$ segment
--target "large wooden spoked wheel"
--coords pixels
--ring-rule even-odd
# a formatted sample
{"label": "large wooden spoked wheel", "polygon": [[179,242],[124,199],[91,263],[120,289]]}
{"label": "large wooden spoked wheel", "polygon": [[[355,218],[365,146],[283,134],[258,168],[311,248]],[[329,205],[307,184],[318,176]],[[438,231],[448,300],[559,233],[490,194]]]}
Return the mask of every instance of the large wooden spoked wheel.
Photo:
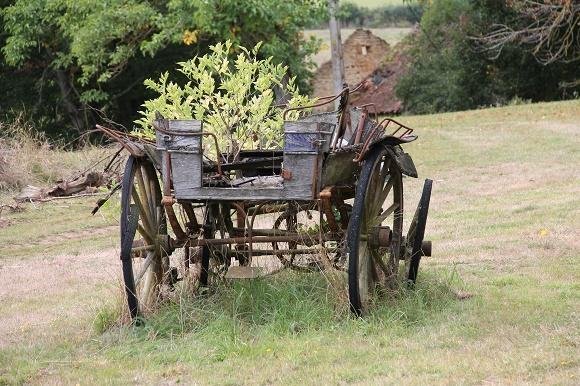
{"label": "large wooden spoked wheel", "polygon": [[126,164],[122,182],[120,227],[121,235],[121,254],[123,277],[129,310],[132,318],[149,311],[160,298],[162,291],[162,286],[172,284],[172,272],[169,263],[169,256],[170,252],[168,242],[166,218],[161,202],[162,196],[157,174],[151,162],[145,159],[140,159],[130,156]]}
{"label": "large wooden spoked wheel", "polygon": [[[274,224],[273,229],[277,231],[294,233],[299,232],[304,235],[302,242],[284,242],[276,241],[272,242],[274,254],[283,266],[302,272],[318,272],[331,267],[339,268],[340,260],[342,256],[342,245],[337,245],[337,241],[320,241],[320,236],[330,231],[329,227],[324,224],[323,217],[317,205],[313,205],[303,206],[295,205],[279,215]],[[311,249],[312,253],[298,253],[286,252],[296,249],[306,251]]]}
{"label": "large wooden spoked wheel", "polygon": [[[402,176],[399,167],[389,156],[385,148],[379,147],[372,150],[364,162],[357,185],[353,209],[347,235],[347,243],[349,254],[348,277],[350,308],[355,314],[360,316],[367,311],[373,298],[380,289],[386,287],[393,288],[397,282],[398,265],[402,235],[403,197]],[[381,247],[377,245],[376,234],[377,227],[388,227],[392,230],[390,243],[388,247]]]}

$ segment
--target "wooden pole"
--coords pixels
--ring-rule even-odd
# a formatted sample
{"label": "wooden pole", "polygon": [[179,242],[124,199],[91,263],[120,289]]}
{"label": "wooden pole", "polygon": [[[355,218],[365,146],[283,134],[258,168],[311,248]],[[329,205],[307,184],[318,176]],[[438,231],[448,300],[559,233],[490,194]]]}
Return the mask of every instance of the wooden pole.
{"label": "wooden pole", "polygon": [[[339,22],[336,17],[338,9],[338,0],[328,0],[329,16],[329,24],[331,47],[331,55],[333,75],[334,93],[336,94],[340,93],[345,82],[343,56]],[[335,102],[335,107],[337,110],[340,102],[338,98]]]}

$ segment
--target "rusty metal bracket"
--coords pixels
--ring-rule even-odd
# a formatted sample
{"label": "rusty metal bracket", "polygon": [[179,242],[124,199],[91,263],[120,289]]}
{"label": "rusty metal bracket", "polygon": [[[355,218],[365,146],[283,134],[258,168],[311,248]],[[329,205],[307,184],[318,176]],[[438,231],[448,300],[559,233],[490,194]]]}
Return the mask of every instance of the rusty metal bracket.
{"label": "rusty metal bracket", "polygon": [[329,227],[330,227],[331,231],[336,233],[340,232],[340,228],[336,220],[336,218],[332,209],[332,204],[333,196],[332,192],[333,188],[332,186],[328,187],[325,187],[319,194],[321,208],[327,219]]}

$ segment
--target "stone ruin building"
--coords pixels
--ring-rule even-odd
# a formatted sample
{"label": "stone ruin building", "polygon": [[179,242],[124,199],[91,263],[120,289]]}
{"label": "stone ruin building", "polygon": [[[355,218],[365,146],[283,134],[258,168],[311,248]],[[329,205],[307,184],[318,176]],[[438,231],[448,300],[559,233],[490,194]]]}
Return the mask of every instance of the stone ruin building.
{"label": "stone ruin building", "polygon": [[[394,87],[398,79],[405,72],[407,60],[398,49],[392,49],[388,43],[379,37],[375,36],[370,30],[356,29],[343,43],[343,54],[345,70],[345,79],[348,85],[352,87],[367,79],[369,86],[365,91],[352,95],[351,104],[355,106],[371,103],[375,105],[378,114],[395,114],[401,112],[402,104],[395,96]],[[334,94],[333,86],[332,63],[328,61],[321,65],[315,73],[313,79],[313,96],[318,97]],[[331,110],[332,105],[326,107]]]}

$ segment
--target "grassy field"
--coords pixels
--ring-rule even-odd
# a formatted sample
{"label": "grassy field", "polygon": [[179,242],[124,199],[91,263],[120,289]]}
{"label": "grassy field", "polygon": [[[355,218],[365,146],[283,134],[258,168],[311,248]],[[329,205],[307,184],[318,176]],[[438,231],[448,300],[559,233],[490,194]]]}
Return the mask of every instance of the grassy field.
{"label": "grassy field", "polygon": [[[412,155],[422,178],[431,177],[435,182],[426,237],[433,239],[433,257],[423,260],[416,289],[387,300],[365,319],[354,319],[348,314],[342,278],[286,274],[220,288],[217,292],[165,306],[141,328],[111,323],[122,306],[116,230],[111,208],[101,216],[91,217],[92,199],[30,205],[22,213],[2,213],[2,218],[12,224],[0,231],[0,383],[63,384],[345,384],[578,384],[580,375],[580,135],[580,101],[568,101],[425,116],[399,117],[417,131],[420,140],[405,146]],[[421,180],[405,179],[406,228],[420,193]]]}

